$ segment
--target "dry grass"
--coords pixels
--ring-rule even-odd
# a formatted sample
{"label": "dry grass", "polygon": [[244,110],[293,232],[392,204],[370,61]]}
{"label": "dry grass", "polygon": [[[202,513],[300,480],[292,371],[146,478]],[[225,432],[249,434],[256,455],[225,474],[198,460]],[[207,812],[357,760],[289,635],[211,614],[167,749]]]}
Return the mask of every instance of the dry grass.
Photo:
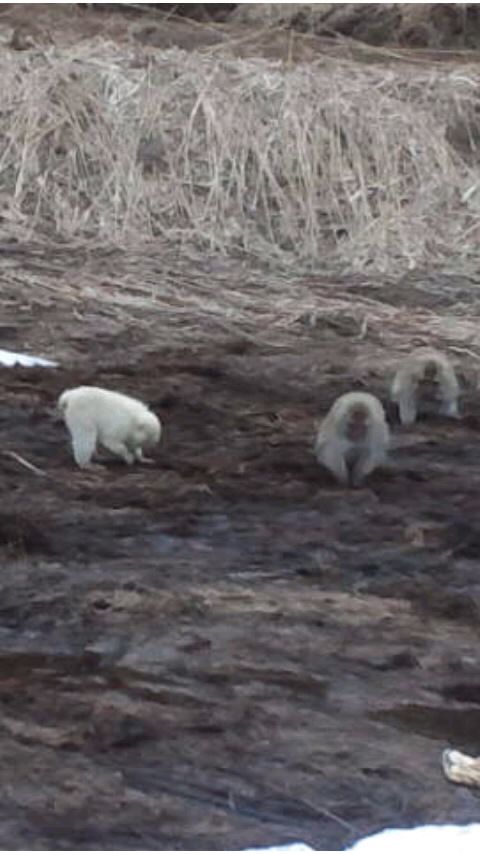
{"label": "dry grass", "polygon": [[258,259],[276,269],[333,269],[401,272],[424,265],[476,269],[480,231],[480,194],[475,145],[464,160],[445,135],[453,114],[462,117],[462,127],[476,129],[480,73],[469,65],[460,72],[422,65],[367,67],[357,63],[324,58],[313,64],[290,67],[264,60],[229,58],[211,51],[188,54],[177,49],[150,54],[131,51],[97,39],[69,49],[19,54],[3,51],[0,57],[1,92],[0,201],[3,234],[29,239],[46,235],[58,240],[123,245],[158,238],[182,246]]}
{"label": "dry grass", "polygon": [[[273,355],[300,353],[316,346],[334,331],[352,342],[362,342],[362,355],[358,356],[356,369],[367,374],[394,368],[396,356],[424,343],[449,350],[453,358],[468,361],[477,378],[480,361],[480,300],[472,280],[450,276],[408,274],[402,282],[392,276],[355,275],[295,274],[290,269],[266,271],[263,265],[239,263],[236,258],[217,258],[199,252],[194,246],[185,246],[180,250],[170,241],[158,241],[125,251],[103,249],[90,243],[77,248],[27,244],[13,253],[3,253],[2,292],[3,320],[22,309],[53,318],[30,346],[33,352],[62,361],[57,345],[57,328],[72,335],[113,335],[129,329],[158,347],[184,351],[186,347],[207,346],[213,355],[216,346],[238,346],[240,354],[252,344]],[[421,296],[417,307],[390,304],[386,300],[395,290],[410,296],[419,289],[427,295],[441,295],[440,305],[428,308]],[[469,291],[468,301],[462,303],[451,298],[458,290]],[[61,351],[77,359],[75,347],[70,351],[64,340]]]}

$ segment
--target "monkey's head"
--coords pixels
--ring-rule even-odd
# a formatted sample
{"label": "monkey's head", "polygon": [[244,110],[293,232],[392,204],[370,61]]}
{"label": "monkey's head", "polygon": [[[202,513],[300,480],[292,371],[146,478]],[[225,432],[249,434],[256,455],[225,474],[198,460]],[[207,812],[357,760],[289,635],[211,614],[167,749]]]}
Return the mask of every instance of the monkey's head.
{"label": "monkey's head", "polygon": [[62,418],[65,414],[68,404],[70,397],[70,390],[65,390],[60,396],[57,401],[56,410],[56,414],[57,418]]}
{"label": "monkey's head", "polygon": [[417,382],[417,388],[423,399],[432,403],[438,399],[440,380],[438,364],[433,360],[428,361],[424,362],[421,368],[420,376]]}
{"label": "monkey's head", "polygon": [[146,447],[152,447],[158,443],[160,439],[162,430],[160,421],[153,412],[148,411],[143,415],[142,424],[142,435],[143,433],[142,445]]}
{"label": "monkey's head", "polygon": [[438,381],[438,367],[435,361],[431,360],[426,362],[423,367],[423,374],[422,378],[425,382],[430,383],[434,383]]}
{"label": "monkey's head", "polygon": [[355,442],[360,441],[366,438],[369,425],[369,411],[364,405],[358,404],[358,405],[351,407],[347,414],[345,426],[345,435],[347,439]]}

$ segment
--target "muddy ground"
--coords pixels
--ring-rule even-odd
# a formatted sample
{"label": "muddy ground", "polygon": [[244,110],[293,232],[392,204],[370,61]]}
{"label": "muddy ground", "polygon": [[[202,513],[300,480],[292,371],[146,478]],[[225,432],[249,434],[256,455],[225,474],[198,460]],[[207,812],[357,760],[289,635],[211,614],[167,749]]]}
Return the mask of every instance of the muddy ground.
{"label": "muddy ground", "polygon": [[[53,294],[60,266],[46,249],[52,267],[51,288],[18,285],[39,263],[37,254],[16,254],[15,282],[10,259],[3,253],[1,346],[59,359],[58,369],[1,369],[0,538],[1,557],[0,636],[0,846],[12,849],[224,849],[302,840],[318,849],[339,849],[382,827],[478,818],[477,795],[447,783],[441,773],[441,751],[450,744],[472,754],[480,753],[479,602],[480,403],[472,383],[463,389],[463,421],[423,420],[411,431],[394,430],[407,441],[362,490],[342,490],[316,465],[311,449],[315,420],[346,388],[369,388],[386,400],[384,338],[333,323],[302,327],[279,349],[226,335],[209,343],[200,335],[173,347],[165,343],[161,318],[152,326],[140,326],[141,315],[106,321],[105,310],[85,298],[74,303]],[[59,391],[84,381],[135,393],[151,404],[164,423],[165,433],[152,467],[130,468],[105,457],[103,469],[87,474],[74,467],[65,429],[51,414]],[[402,302],[448,313],[458,295],[436,297],[433,279],[430,290],[403,284]],[[399,301],[399,291],[372,289],[378,304]],[[44,472],[33,473],[5,451],[12,451]]]}

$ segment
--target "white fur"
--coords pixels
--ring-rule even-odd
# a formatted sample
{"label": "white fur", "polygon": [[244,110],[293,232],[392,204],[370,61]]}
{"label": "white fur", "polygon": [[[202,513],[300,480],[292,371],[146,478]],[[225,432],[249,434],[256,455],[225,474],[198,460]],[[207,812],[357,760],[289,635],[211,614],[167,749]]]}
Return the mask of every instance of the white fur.
{"label": "white fur", "polygon": [[[364,392],[348,392],[337,398],[320,426],[315,443],[315,453],[319,462],[325,467],[330,470],[339,483],[347,485],[350,481],[354,487],[360,485],[368,474],[383,463],[386,457],[390,441],[390,433],[382,404],[374,395]],[[345,432],[353,411],[359,408],[365,411],[365,436],[351,440]]]}
{"label": "white fur", "polygon": [[416,420],[419,406],[422,402],[422,383],[425,379],[426,370],[428,365],[434,365],[438,387],[438,408],[441,415],[455,418],[459,418],[458,404],[459,386],[454,369],[446,355],[430,347],[423,347],[417,349],[408,355],[403,361],[395,374],[391,388],[391,399],[398,404],[401,424],[412,425]]}
{"label": "white fur", "polygon": [[120,393],[93,386],[82,386],[62,392],[59,398],[58,407],[71,434],[73,453],[76,463],[83,468],[89,466],[98,444],[120,457],[129,465],[136,461],[147,461],[142,452],[143,448],[158,443],[161,435],[161,423],[155,414],[142,402]]}

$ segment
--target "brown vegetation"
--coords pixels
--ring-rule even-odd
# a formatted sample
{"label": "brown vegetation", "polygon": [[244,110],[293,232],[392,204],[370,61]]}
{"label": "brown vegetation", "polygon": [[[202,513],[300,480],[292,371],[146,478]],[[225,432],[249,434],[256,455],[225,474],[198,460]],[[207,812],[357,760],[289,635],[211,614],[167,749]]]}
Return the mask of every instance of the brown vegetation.
{"label": "brown vegetation", "polygon": [[454,255],[457,267],[475,267],[480,226],[475,142],[478,131],[477,69],[437,69],[413,64],[385,67],[324,58],[313,64],[287,67],[260,59],[230,59],[214,48],[189,54],[175,49],[155,53],[88,40],[70,48],[44,50],[4,51],[0,57],[0,71],[4,84],[0,125],[2,131],[0,191],[3,235],[43,235],[57,240],[102,241],[119,245],[160,237],[206,251],[252,256],[274,265],[302,264],[377,270],[402,270],[428,264],[443,264]]}

